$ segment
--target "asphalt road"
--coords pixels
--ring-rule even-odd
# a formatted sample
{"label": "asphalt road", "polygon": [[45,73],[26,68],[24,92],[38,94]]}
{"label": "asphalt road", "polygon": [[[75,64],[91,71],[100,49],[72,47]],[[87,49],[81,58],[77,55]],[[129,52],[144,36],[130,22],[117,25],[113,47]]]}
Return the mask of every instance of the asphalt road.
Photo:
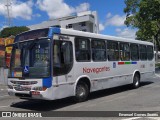
{"label": "asphalt road", "polygon": [[[160,111],[160,72],[157,72],[154,78],[149,79],[145,79],[147,80],[141,82],[141,87],[137,89],[130,89],[130,86],[124,86],[108,89],[95,92],[91,93],[88,100],[85,102],[79,103],[75,103],[73,102],[73,98],[67,98],[59,100],[50,101],[34,100],[25,100],[14,97],[8,96],[6,89],[4,86],[0,88],[0,111],[31,111],[35,110],[40,112],[44,111],[48,112],[53,111]],[[76,118],[81,120],[84,119],[90,120],[95,119],[103,119],[130,120],[160,120],[160,118],[156,117],[144,118],[140,117],[132,118],[134,117],[116,118],[86,118],[82,117],[80,118]],[[58,117],[53,119],[67,119],[65,118],[63,117],[61,118]],[[69,118],[68,119],[69,120],[76,119],[74,118]],[[37,118],[37,120],[40,119],[40,120],[45,118]]]}

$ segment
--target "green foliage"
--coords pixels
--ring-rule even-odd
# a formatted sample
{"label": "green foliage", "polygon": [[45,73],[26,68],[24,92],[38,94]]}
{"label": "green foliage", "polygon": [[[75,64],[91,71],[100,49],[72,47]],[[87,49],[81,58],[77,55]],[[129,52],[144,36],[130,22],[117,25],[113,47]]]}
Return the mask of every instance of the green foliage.
{"label": "green foliage", "polygon": [[15,26],[13,27],[4,28],[0,33],[0,36],[1,38],[10,37],[11,35],[16,36],[16,35],[21,33],[25,31],[28,31],[30,29],[24,26],[20,26],[20,27]]}
{"label": "green foliage", "polygon": [[137,39],[145,40],[147,41],[151,41],[153,36],[160,51],[160,0],[125,0],[126,8],[124,8],[124,12],[128,15],[127,16],[125,23],[128,26],[130,26],[134,28],[138,28],[138,30],[136,34],[137,35]]}

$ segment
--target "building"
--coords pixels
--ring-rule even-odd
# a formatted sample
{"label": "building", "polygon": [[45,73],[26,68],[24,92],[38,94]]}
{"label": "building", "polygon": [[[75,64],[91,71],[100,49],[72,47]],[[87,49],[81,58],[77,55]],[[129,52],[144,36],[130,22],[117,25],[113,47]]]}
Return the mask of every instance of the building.
{"label": "building", "polygon": [[76,13],[78,14],[69,16],[56,19],[51,20],[49,21],[45,21],[39,24],[37,24],[28,26],[26,26],[32,30],[36,29],[45,28],[52,26],[53,28],[53,26],[62,27],[62,28],[78,30],[83,31],[95,33],[98,33],[99,31],[99,27],[98,16],[96,11],[85,11],[87,12]]}
{"label": "building", "polygon": [[10,63],[11,55],[12,47],[6,45],[9,45],[13,43],[14,41],[14,36],[11,36],[7,38],[0,38],[0,67],[10,67]]}
{"label": "building", "polygon": [[5,55],[5,45],[4,38],[0,38],[0,57],[4,57]]}
{"label": "building", "polygon": [[4,38],[0,38],[0,67],[4,67],[5,65],[5,49]]}

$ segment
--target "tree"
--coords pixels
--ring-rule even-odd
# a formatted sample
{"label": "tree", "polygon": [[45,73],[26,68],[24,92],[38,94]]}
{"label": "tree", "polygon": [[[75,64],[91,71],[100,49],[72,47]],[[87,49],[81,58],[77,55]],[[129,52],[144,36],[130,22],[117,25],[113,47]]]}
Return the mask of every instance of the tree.
{"label": "tree", "polygon": [[145,40],[146,41],[151,41],[154,37],[155,42],[158,47],[159,51],[160,49],[160,0],[125,0],[126,8],[125,6],[124,11],[127,15],[126,17],[125,24],[128,26],[130,26],[134,28],[138,28],[138,31],[136,33],[137,39]]}
{"label": "tree", "polygon": [[20,26],[20,27],[15,26],[13,27],[4,28],[0,33],[0,37],[5,38],[6,37],[10,37],[11,35],[16,36],[16,35],[21,33],[25,31],[28,31],[30,29],[24,26]]}

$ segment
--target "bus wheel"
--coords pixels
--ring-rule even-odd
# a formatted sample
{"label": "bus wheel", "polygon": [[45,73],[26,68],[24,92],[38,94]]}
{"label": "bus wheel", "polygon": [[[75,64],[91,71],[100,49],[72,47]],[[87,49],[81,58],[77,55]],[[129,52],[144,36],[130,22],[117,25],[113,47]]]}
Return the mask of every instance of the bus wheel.
{"label": "bus wheel", "polygon": [[134,89],[138,88],[140,85],[140,76],[137,74],[135,74],[133,80],[133,84],[132,85]]}
{"label": "bus wheel", "polygon": [[88,85],[83,82],[80,81],[77,85],[76,88],[75,101],[78,102],[82,102],[86,100],[89,94],[89,90]]}

